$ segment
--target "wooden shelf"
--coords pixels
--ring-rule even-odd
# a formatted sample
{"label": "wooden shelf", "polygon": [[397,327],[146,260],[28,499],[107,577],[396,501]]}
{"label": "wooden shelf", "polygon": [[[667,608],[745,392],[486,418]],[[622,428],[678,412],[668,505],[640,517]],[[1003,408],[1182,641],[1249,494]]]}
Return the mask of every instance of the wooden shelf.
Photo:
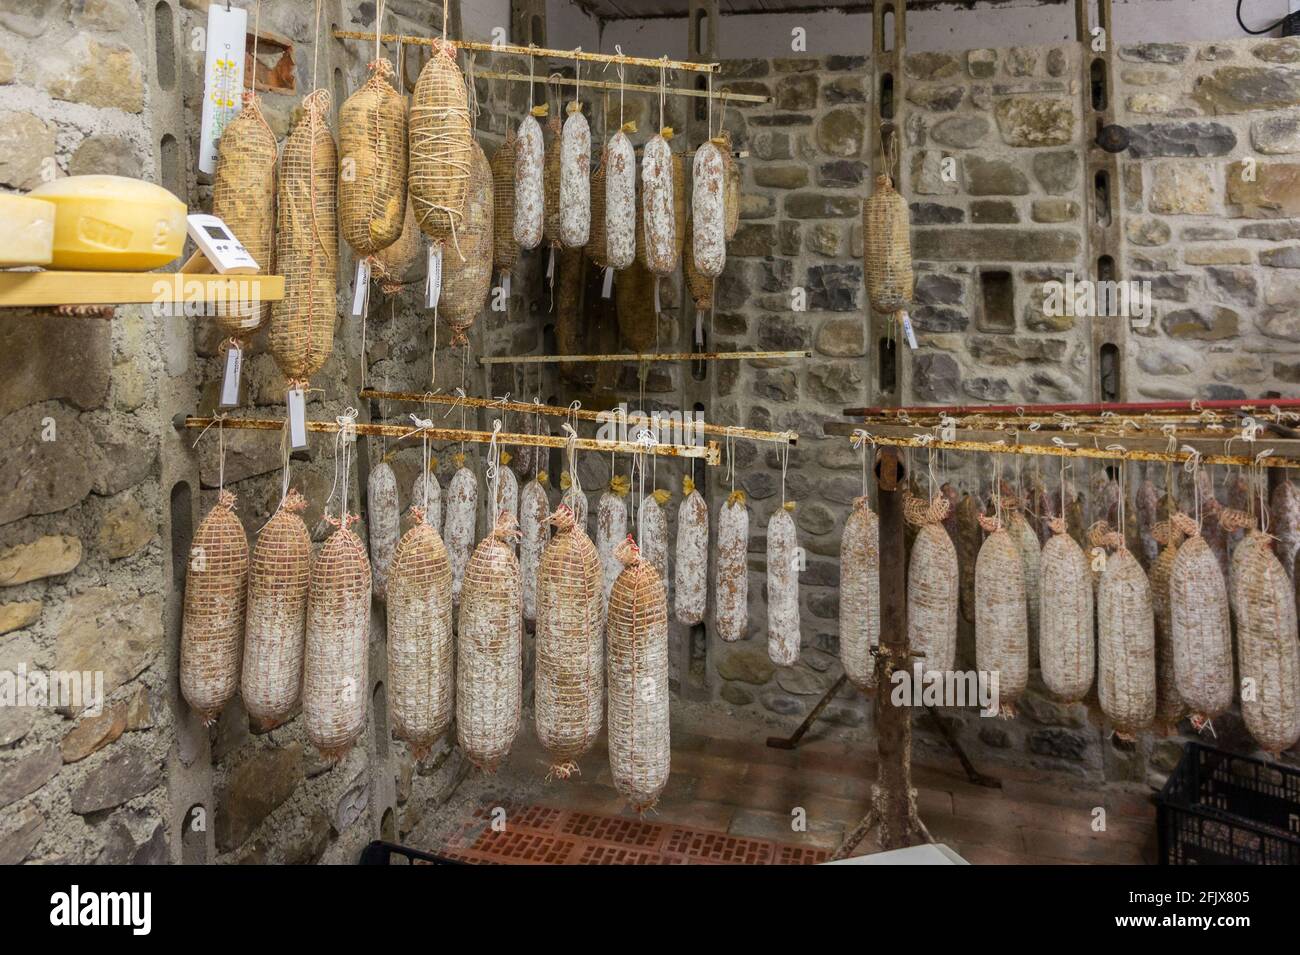
{"label": "wooden shelf", "polygon": [[246,275],[224,276],[208,274],[53,271],[0,271],[0,307],[40,307],[73,305],[167,304],[209,302],[223,298],[240,297],[265,301],[279,301],[284,296],[284,277],[275,275]]}

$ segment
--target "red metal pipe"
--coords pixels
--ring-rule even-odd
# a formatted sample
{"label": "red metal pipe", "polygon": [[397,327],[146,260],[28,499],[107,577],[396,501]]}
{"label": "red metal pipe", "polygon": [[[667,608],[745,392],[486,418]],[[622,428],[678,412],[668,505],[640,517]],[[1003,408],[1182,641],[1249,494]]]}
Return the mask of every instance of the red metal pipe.
{"label": "red metal pipe", "polygon": [[1141,414],[1146,412],[1167,411],[1228,410],[1232,411],[1256,409],[1274,406],[1281,408],[1300,408],[1300,398],[1263,398],[1259,399],[1230,399],[1197,401],[1195,410],[1190,401],[1169,401],[1122,403],[1005,404],[997,405],[937,405],[931,406],[850,408],[843,411],[844,416],[855,417],[908,414],[947,414],[956,415],[990,413],[1023,413],[1027,415],[1041,415],[1057,413],[1094,414],[1110,411],[1120,414]]}

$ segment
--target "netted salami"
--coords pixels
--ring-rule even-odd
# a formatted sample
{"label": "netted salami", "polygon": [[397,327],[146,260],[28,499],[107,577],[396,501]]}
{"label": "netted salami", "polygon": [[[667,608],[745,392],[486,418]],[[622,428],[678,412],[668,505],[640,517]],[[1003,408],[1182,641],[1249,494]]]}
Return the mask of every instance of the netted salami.
{"label": "netted salami", "polygon": [[407,204],[407,176],[408,154],[406,105],[392,83],[393,67],[389,60],[380,58],[370,64],[370,74],[366,82],[341,105],[338,118],[340,171],[339,180],[339,225],[344,238],[358,256],[369,256],[392,244],[401,235]]}
{"label": "netted salami", "polygon": [[465,205],[469,194],[471,151],[474,144],[465,79],[456,62],[456,47],[435,39],[430,58],[422,69],[413,92],[408,125],[408,189],[421,230],[434,241],[454,250],[454,237],[461,227]]}
{"label": "netted salami", "polygon": [[233,698],[239,686],[241,653],[243,644],[248,571],[248,546],[243,526],[234,514],[235,498],[231,491],[221,489],[216,503],[195,532],[188,560],[183,609],[179,680],[182,696],[206,726],[216,721],[225,705]]}
{"label": "netted salami", "polygon": [[1094,597],[1087,558],[1082,549],[1069,535],[1063,517],[1051,520],[1052,537],[1042,549],[1040,564],[1040,591],[1042,596],[1038,661],[1044,683],[1055,698],[1063,702],[1075,702],[1083,699],[1092,687],[1095,667],[1094,618]]}
{"label": "netted salami", "polygon": [[368,674],[369,627],[371,600],[371,571],[364,544],[349,526],[357,517],[345,514],[321,549],[313,565],[309,584],[303,692],[303,709],[308,737],[325,758],[334,762],[345,755],[364,730],[369,695]]}
{"label": "netted salami", "polygon": [[1238,624],[1238,658],[1241,666],[1242,712],[1247,728],[1262,748],[1274,758],[1292,747],[1300,737],[1300,646],[1297,642],[1297,624],[1295,596],[1291,581],[1267,540],[1248,551],[1241,569],[1242,611]]}
{"label": "netted salami", "polygon": [[1187,708],[1178,692],[1174,660],[1174,647],[1171,620],[1170,593],[1170,577],[1182,537],[1166,519],[1156,523],[1152,529],[1152,538],[1162,548],[1150,567],[1149,582],[1151,587],[1156,646],[1157,721],[1162,728],[1172,728],[1187,712]]}
{"label": "netted salami", "polygon": [[1300,490],[1292,480],[1286,479],[1279,483],[1272,492],[1270,504],[1270,530],[1277,538],[1275,549],[1276,555],[1290,579],[1294,580],[1296,557],[1300,547]]}
{"label": "netted salami", "polygon": [[1029,664],[1028,627],[1023,558],[1015,540],[997,518],[981,516],[981,524],[989,533],[978,554],[975,575],[975,615],[976,661],[978,670],[998,675],[999,714],[1004,717],[1014,715],[1014,704],[1022,694],[1027,684]]}
{"label": "netted salami", "polygon": [[1233,694],[1233,660],[1227,589],[1218,562],[1195,521],[1181,512],[1173,517],[1172,524],[1187,538],[1180,546],[1170,574],[1170,610],[1175,673],[1179,695],[1187,705],[1194,720],[1200,722],[1217,716],[1230,706]]}
{"label": "netted salami", "polygon": [[307,595],[311,561],[311,543],[301,515],[307,501],[295,490],[289,490],[269,522],[260,531],[250,559],[247,612],[240,692],[246,710],[259,729],[270,729],[288,720],[299,698],[303,667]]}
{"label": "netted salami", "polygon": [[955,659],[959,602],[959,570],[956,550],[942,523],[948,508],[948,500],[940,495],[928,501],[924,498],[908,496],[904,500],[904,517],[908,524],[917,529],[908,564],[907,591],[909,649],[918,655],[924,672],[941,672],[952,668]]}
{"label": "netted salami", "polygon": [[575,523],[573,512],[562,504],[550,519],[556,530],[543,555],[538,575],[535,673],[534,677],[537,736],[551,759],[553,774],[565,779],[577,770],[576,760],[591,749],[599,733],[603,717],[604,663],[602,573],[600,557],[584,530]]}
{"label": "netted salami", "polygon": [[879,521],[865,496],[857,497],[842,532],[840,554],[840,657],[846,674],[858,689],[871,690],[876,686],[876,659],[872,651],[879,645],[880,629],[879,565]]}
{"label": "netted salami", "polygon": [[1112,723],[1118,738],[1132,740],[1140,730],[1150,725],[1155,716],[1157,699],[1156,680],[1154,618],[1149,582],[1138,561],[1124,545],[1122,535],[1111,531],[1109,544],[1117,549],[1107,559],[1098,584],[1097,599],[1098,623],[1098,695],[1101,708]]}
{"label": "netted salami", "polygon": [[428,522],[424,511],[418,504],[410,509],[415,523],[401,539],[392,560],[387,603],[388,698],[394,736],[409,743],[417,760],[422,760],[451,724],[453,700],[454,646],[450,567],[446,550],[437,529]]}
{"label": "netted salami", "polygon": [[620,546],[617,555],[624,566],[610,596],[607,629],[608,727],[610,766],[615,788],[637,810],[643,812],[654,805],[667,782],[670,771],[667,605],[663,584],[654,568],[641,558],[636,546],[630,539]]}
{"label": "netted salami", "polygon": [[465,570],[457,627],[456,723],[458,743],[468,759],[482,769],[491,773],[508,753],[520,724],[522,701],[522,604],[518,562],[513,551],[518,524],[510,514],[500,514],[489,534],[479,543]]}

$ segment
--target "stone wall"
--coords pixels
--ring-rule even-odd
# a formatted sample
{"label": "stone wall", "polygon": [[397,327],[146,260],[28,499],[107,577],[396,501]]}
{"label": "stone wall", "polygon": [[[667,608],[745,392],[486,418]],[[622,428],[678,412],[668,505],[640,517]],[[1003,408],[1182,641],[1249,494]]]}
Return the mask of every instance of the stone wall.
{"label": "stone wall", "polygon": [[1288,39],[1192,45],[1157,43],[1120,47],[1117,69],[1119,121],[1131,130],[1134,144],[1121,158],[1128,251],[1126,261],[1132,277],[1152,282],[1158,321],[1130,343],[1128,373],[1138,396],[1151,399],[1232,398],[1294,393],[1300,370],[1300,184],[1300,39]]}

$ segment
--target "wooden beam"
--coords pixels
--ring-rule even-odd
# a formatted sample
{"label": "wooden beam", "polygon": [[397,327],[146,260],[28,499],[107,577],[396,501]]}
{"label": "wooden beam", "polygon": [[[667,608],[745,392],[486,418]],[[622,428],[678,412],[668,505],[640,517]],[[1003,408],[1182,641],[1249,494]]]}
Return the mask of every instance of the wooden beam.
{"label": "wooden beam", "polygon": [[697,353],[693,352],[649,354],[562,355],[481,356],[478,360],[481,365],[502,364],[513,364],[600,363],[619,362],[633,364],[643,362],[688,361],[718,361],[760,359],[789,359],[810,358],[812,353],[808,351],[761,351],[745,352],[733,352]]}

